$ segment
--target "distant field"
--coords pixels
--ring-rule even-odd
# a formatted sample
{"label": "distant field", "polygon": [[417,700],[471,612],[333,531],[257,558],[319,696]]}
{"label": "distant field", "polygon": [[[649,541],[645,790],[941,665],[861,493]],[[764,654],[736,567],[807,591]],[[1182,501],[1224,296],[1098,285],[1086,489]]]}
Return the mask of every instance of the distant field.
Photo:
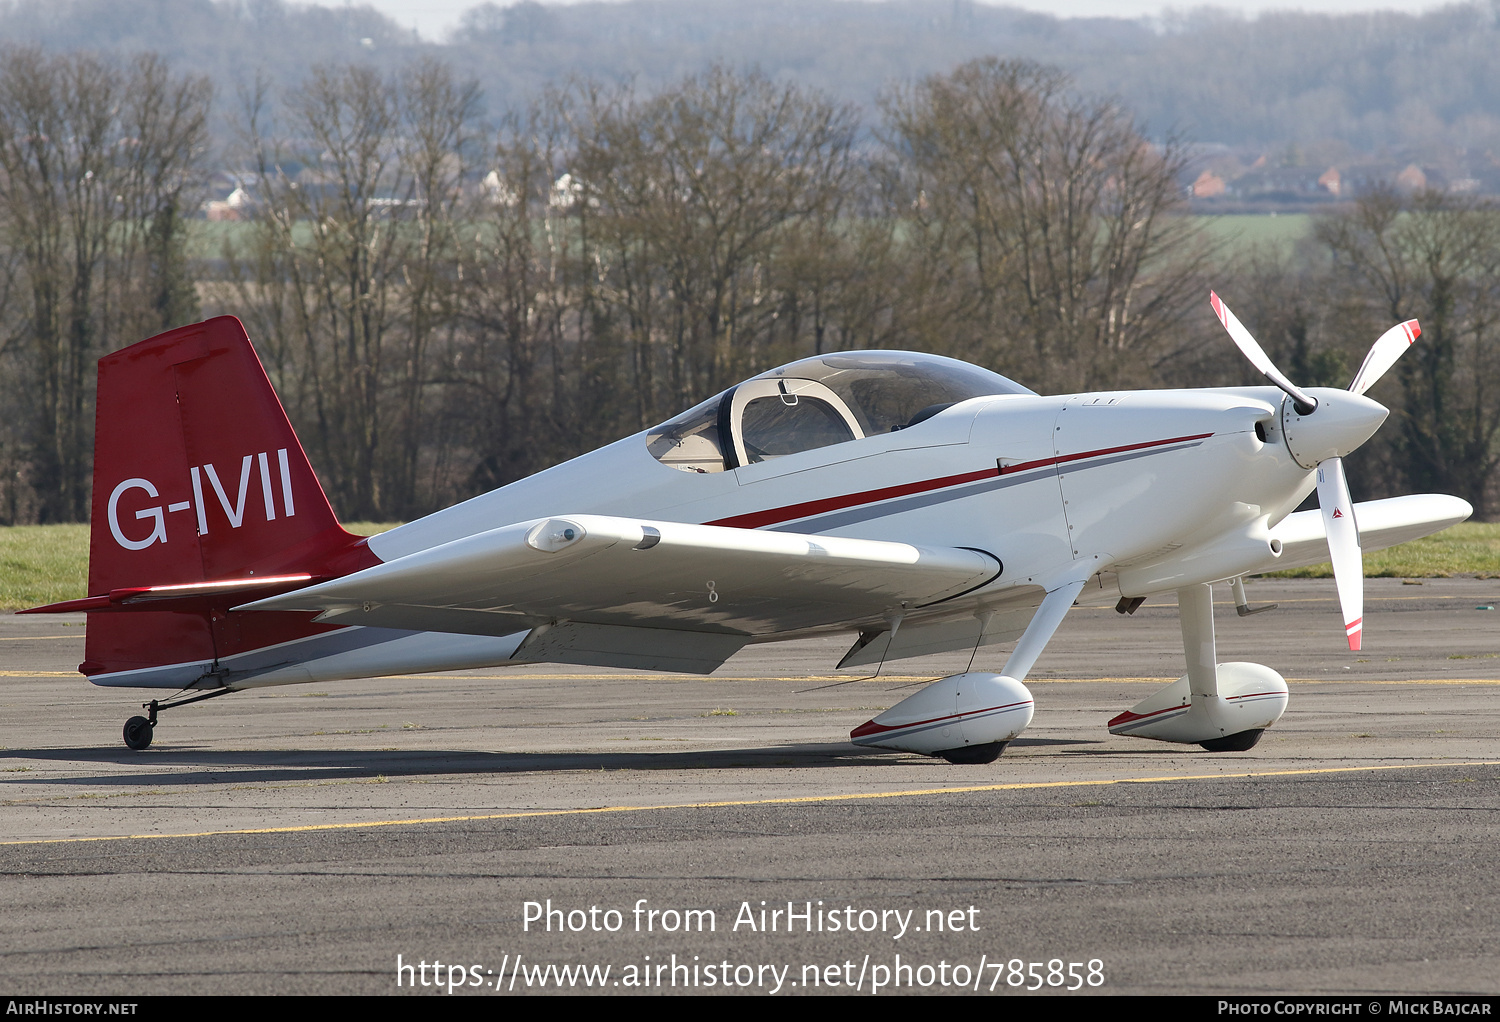
{"label": "distant field", "polygon": [[[86,525],[0,527],[0,611],[10,611],[86,596],[88,529]],[[1463,523],[1437,535],[1364,556],[1365,570],[1369,577],[1444,577],[1461,575],[1500,579],[1500,523]],[[346,522],[345,528],[362,535],[373,535],[395,527],[396,523]],[[1325,565],[1274,573],[1275,577],[1331,577],[1331,566]]]}
{"label": "distant field", "polygon": [[[185,243],[189,258],[213,260],[223,258],[227,244],[237,249],[253,240],[256,225],[248,222],[190,220]],[[310,223],[300,222],[293,229],[294,240],[300,245],[309,245],[313,239],[313,232]]]}
{"label": "distant field", "polygon": [[1278,248],[1288,255],[1298,242],[1311,235],[1314,221],[1312,214],[1256,214],[1205,216],[1197,217],[1211,239],[1222,242],[1232,251],[1241,252],[1252,247]]}
{"label": "distant field", "polygon": [[[1223,242],[1236,251],[1255,245],[1279,246],[1288,251],[1300,240],[1311,234],[1314,216],[1304,213],[1287,214],[1257,214],[1203,215],[1195,216],[1212,239]],[[194,258],[216,259],[223,256],[226,243],[237,247],[248,242],[256,226],[245,222],[214,222],[194,220],[189,222],[187,243],[189,255]],[[295,239],[300,244],[309,244],[312,239],[311,226],[301,222],[295,229]]]}
{"label": "distant field", "polygon": [[[86,593],[89,525],[67,525],[0,527],[0,611],[10,611],[84,597]],[[346,529],[361,535],[373,535],[394,527],[396,523],[345,522]]]}

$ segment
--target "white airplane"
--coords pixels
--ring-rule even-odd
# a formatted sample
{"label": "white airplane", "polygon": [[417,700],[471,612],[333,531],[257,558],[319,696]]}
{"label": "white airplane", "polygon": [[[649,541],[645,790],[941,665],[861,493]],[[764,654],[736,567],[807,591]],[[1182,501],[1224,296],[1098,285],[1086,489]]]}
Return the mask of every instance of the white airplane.
{"label": "white airplane", "polygon": [[[1039,395],[991,371],[944,357],[893,351],[838,352],[804,359],[754,377],[649,430],[376,537],[360,538],[341,529],[239,321],[227,316],[150,338],[100,359],[89,596],[29,612],[88,611],[86,659],[79,669],[96,685],[183,690],[125,723],[127,746],[149,747],[159,711],[240,690],[275,685],[542,662],[709,674],[747,644],[842,632],[856,636],[840,668],[1015,641],[1001,673],[968,672],[939,680],[850,732],[854,743],[923,753],[962,763],[992,762],[1033,717],[1025,679],[1071,605],[1105,602],[1128,614],[1151,595],[1177,593],[1188,673],[1109,722],[1112,733],[1227,750],[1247,750],[1286,708],[1287,683],[1268,666],[1216,662],[1210,584],[1231,580],[1243,614],[1243,574],[1328,561],[1331,553],[1351,650],[1361,646],[1362,551],[1411,540],[1467,518],[1472,508],[1457,497],[1424,494],[1351,504],[1340,459],[1371,436],[1389,413],[1363,394],[1419,334],[1414,320],[1377,340],[1348,391],[1293,386],[1215,295],[1211,303],[1235,342],[1277,387]],[[1293,512],[1316,486],[1322,511]]]}

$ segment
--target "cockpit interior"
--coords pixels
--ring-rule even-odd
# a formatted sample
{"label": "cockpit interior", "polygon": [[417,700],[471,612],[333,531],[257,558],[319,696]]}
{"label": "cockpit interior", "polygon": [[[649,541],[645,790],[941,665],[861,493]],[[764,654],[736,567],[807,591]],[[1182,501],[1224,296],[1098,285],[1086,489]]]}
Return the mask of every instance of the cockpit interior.
{"label": "cockpit interior", "polygon": [[664,465],[690,473],[715,473],[884,433],[914,427],[950,406],[973,397],[992,395],[1030,395],[1034,392],[994,372],[943,356],[895,351],[860,351],[829,354],[803,359],[751,378],[647,432],[648,452]]}

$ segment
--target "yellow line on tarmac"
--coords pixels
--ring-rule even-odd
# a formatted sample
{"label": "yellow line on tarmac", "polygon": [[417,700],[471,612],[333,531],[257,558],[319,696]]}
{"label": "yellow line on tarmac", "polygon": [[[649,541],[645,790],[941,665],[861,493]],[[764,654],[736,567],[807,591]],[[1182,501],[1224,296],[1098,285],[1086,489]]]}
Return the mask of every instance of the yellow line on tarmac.
{"label": "yellow line on tarmac", "polygon": [[[397,675],[353,680],[372,681],[389,680],[438,681],[507,681],[527,679],[552,680],[596,680],[686,682],[784,682],[807,683],[836,682],[861,683],[912,683],[939,679],[932,675],[912,676],[894,675],[874,677],[816,676],[744,676],[704,677],[675,675],[586,674],[532,674],[466,675]],[[1289,684],[1443,685],[1500,685],[1500,678],[1373,679],[1355,674],[1313,678],[1287,678]],[[1027,684],[1167,684],[1177,679],[1171,677],[1125,676],[1102,676],[1083,678],[1059,678],[1031,677]],[[77,671],[0,671],[0,677],[82,677]],[[251,686],[243,691],[285,690],[287,685]],[[286,692],[286,696],[307,696],[305,692]],[[310,682],[305,684],[333,684],[329,682]]]}
{"label": "yellow line on tarmac", "polygon": [[1387,685],[1500,685],[1500,679],[1451,678],[1433,679],[1373,679],[1354,677],[1331,677],[1326,679],[1288,679],[1295,684],[1352,684]]}
{"label": "yellow line on tarmac", "polygon": [[509,673],[493,675],[419,675],[380,676],[386,680],[452,680],[457,681],[572,680],[664,681],[679,682],[774,681],[797,682],[915,682],[940,679],[935,675],[908,676],[884,675],[876,677],[833,675],[827,676],[704,676],[673,674],[558,674],[534,672],[536,673]]}
{"label": "yellow line on tarmac", "polygon": [[545,817],[692,809],[801,804],[1053,788],[1110,786],[1121,784],[1146,784],[1211,780],[1226,780],[1436,768],[1500,766],[1500,760],[1444,762],[1374,766],[1305,769],[1080,781],[1031,782],[893,791],[743,800],[732,800],[650,805],[627,805],[433,817],[375,821],[164,834],[111,835],[79,838],[39,839],[0,842],[0,846],[84,843],[114,841],[295,833]]}
{"label": "yellow line on tarmac", "polygon": [[[589,674],[501,674],[497,675],[426,675],[384,676],[383,680],[506,681],[525,679],[560,680],[676,681],[683,682],[785,682],[808,683],[835,682],[862,683],[911,683],[939,679],[935,675],[860,677],[830,676],[739,676],[705,677],[672,675]],[[1290,684],[1457,685],[1500,685],[1500,679],[1446,678],[1438,679],[1373,679],[1357,675],[1342,675],[1323,678],[1286,678]],[[1175,677],[1133,676],[1106,676],[1082,678],[1053,678],[1032,676],[1026,684],[1165,684],[1175,681]]]}
{"label": "yellow line on tarmac", "polygon": [[[1374,679],[1357,675],[1341,675],[1324,678],[1286,678],[1287,683],[1294,685],[1337,684],[1392,685],[1500,685],[1500,679],[1448,678],[1430,679]],[[1129,676],[1113,677],[1108,676],[1091,678],[1049,678],[1029,677],[1027,685],[1080,683],[1141,684],[1166,684],[1177,679],[1166,677],[1133,677]]]}
{"label": "yellow line on tarmac", "polygon": [[[1388,596],[1371,596],[1366,594],[1364,602],[1369,603],[1422,600],[1439,601],[1464,601],[1475,597],[1468,595],[1447,595],[1415,594],[1404,597]],[[1299,603],[1337,603],[1337,593],[1322,597],[1292,598],[1280,598],[1275,601],[1278,606]],[[1177,605],[1174,601],[1163,603],[1144,603],[1141,609],[1176,609]],[[1113,610],[1113,607],[1100,605],[1073,608],[1077,610]],[[1235,606],[1234,600],[1214,600],[1213,605],[1217,607]],[[1317,581],[1334,582],[1331,577]]]}

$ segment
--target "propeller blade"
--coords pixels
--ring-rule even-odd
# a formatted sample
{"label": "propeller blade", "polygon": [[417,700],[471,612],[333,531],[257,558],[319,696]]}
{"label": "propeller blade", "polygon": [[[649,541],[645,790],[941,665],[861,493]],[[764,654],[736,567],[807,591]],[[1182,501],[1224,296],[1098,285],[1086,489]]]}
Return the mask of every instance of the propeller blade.
{"label": "propeller blade", "polygon": [[1381,377],[1420,335],[1421,329],[1417,320],[1412,319],[1389,329],[1374,343],[1349,387],[1350,392],[1363,395]]}
{"label": "propeller blade", "polygon": [[1350,650],[1359,652],[1362,642],[1363,588],[1362,552],[1341,458],[1329,458],[1317,467],[1317,490]]}
{"label": "propeller blade", "polygon": [[1259,344],[1215,293],[1211,290],[1211,304],[1217,316],[1237,346],[1257,370],[1294,400],[1299,415],[1308,415],[1315,411],[1317,402],[1292,384],[1277,368]]}

